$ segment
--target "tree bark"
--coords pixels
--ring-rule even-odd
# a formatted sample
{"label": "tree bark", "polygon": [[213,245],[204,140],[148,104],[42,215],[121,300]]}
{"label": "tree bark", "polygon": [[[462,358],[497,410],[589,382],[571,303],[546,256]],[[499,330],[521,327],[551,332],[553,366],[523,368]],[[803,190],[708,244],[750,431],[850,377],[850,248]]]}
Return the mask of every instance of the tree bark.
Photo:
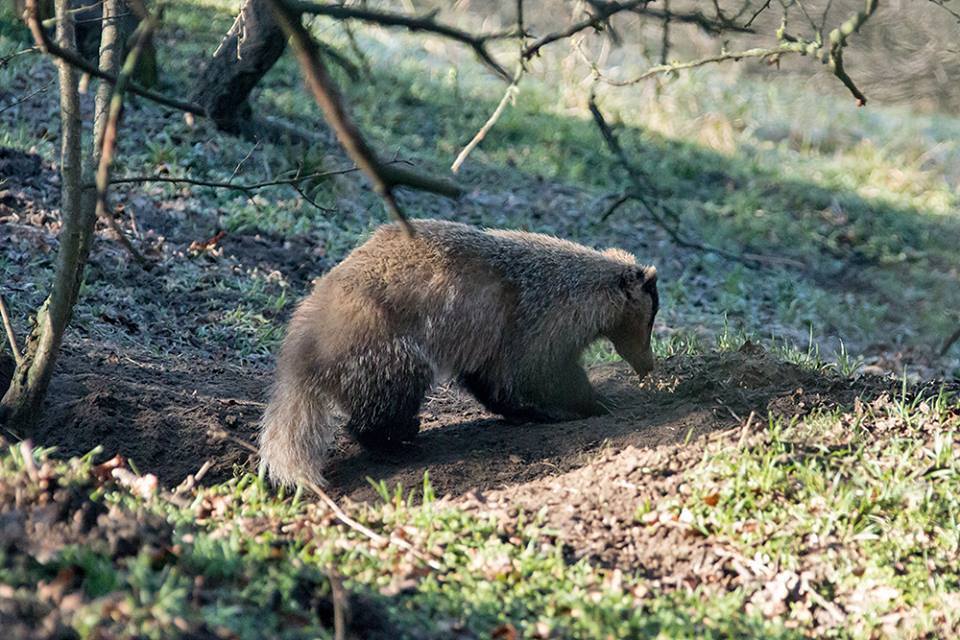
{"label": "tree bark", "polygon": [[220,129],[228,132],[253,134],[252,111],[249,101],[249,95],[258,82],[282,55],[286,45],[286,36],[276,21],[268,3],[263,0],[245,0],[236,20],[196,82],[190,97],[191,101],[201,106]]}
{"label": "tree bark", "polygon": [[[82,133],[76,72],[70,63],[57,59],[60,90],[61,116],[61,208],[62,226],[53,285],[50,294],[37,313],[35,324],[27,340],[24,356],[0,404],[0,418],[8,429],[23,436],[28,436],[37,422],[65,332],[71,318],[82,280],[95,225],[95,202],[83,196]],[[68,12],[69,0],[56,0],[57,41],[61,47],[75,51],[76,43],[73,17]],[[111,26],[104,29],[102,53],[108,53],[100,65],[115,73],[119,57],[117,29]],[[96,127],[102,134],[104,117],[112,89],[103,81],[98,89],[96,105]],[[32,10],[35,0],[27,0],[27,11]],[[108,0],[107,4],[116,9],[116,0]]]}

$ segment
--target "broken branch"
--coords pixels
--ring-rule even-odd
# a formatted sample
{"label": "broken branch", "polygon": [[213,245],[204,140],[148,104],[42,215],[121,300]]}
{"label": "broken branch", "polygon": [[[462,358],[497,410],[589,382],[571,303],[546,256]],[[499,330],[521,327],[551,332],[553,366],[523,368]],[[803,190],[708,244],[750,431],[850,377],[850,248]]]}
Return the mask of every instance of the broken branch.
{"label": "broken branch", "polygon": [[518,85],[525,69],[521,63],[518,67],[511,82],[499,103],[491,115],[485,123],[459,154],[451,166],[452,173],[458,173],[461,166],[468,156],[485,137],[497,122],[507,106],[514,98],[518,90]]}
{"label": "broken branch", "polygon": [[296,0],[289,0],[285,3],[291,12],[326,16],[344,20],[354,19],[373,24],[405,28],[414,32],[420,31],[433,33],[469,46],[481,61],[506,80],[510,80],[511,76],[501,64],[494,59],[487,49],[487,43],[492,40],[511,38],[519,35],[512,30],[486,34],[474,35],[455,27],[437,22],[434,17],[435,11],[422,16],[413,16],[383,12],[360,6],[326,5]]}

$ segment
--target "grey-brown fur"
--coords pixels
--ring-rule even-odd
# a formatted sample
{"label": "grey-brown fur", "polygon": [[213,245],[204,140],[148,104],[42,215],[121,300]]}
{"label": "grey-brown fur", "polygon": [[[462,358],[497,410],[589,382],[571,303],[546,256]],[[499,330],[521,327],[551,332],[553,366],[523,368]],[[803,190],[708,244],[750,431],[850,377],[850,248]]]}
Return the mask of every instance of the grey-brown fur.
{"label": "grey-brown fur", "polygon": [[415,436],[419,428],[418,412],[426,392],[435,381],[454,377],[491,410],[513,420],[557,421],[604,413],[579,361],[582,350],[599,337],[607,337],[641,377],[654,366],[649,337],[657,304],[655,268],[640,266],[632,255],[614,248],[602,252],[542,234],[495,230],[485,231],[463,224],[430,220],[415,220],[415,237],[407,237],[396,224],[381,226],[372,237],[316,283],[313,292],[298,307],[291,320],[278,363],[277,378],[260,433],[261,460],[272,479],[279,482],[322,481],[321,465],[336,433],[329,416],[335,409],[349,416],[345,427],[361,444],[373,448],[388,448]]}

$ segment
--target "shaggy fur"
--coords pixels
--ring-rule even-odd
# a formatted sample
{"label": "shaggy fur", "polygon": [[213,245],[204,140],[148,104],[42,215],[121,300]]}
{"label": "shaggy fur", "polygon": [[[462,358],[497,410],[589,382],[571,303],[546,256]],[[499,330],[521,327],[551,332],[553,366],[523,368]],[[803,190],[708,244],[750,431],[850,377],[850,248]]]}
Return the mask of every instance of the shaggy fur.
{"label": "shaggy fur", "polygon": [[605,413],[579,361],[582,351],[598,337],[607,337],[641,377],[654,367],[649,337],[658,305],[655,268],[638,265],[633,255],[615,248],[601,252],[543,234],[495,230],[484,231],[464,224],[431,220],[415,220],[415,237],[407,237],[396,224],[385,225],[320,280],[292,317],[278,362],[277,378],[260,433],[261,459],[272,479],[280,483],[321,482],[321,464],[335,437],[330,415],[337,410],[348,415],[346,430],[364,446],[377,449],[389,448],[414,437],[419,429],[418,413],[427,390],[435,381],[454,377],[488,409],[515,421],[558,421]]}

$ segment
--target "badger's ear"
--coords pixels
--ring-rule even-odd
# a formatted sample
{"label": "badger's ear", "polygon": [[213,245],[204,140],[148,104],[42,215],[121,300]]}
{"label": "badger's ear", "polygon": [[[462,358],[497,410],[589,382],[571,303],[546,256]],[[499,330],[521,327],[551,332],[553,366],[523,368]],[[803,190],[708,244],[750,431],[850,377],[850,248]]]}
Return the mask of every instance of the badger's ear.
{"label": "badger's ear", "polygon": [[619,283],[620,288],[630,297],[634,297],[641,291],[649,293],[656,290],[656,285],[657,275],[656,268],[652,266],[633,266],[626,269],[621,273]]}

